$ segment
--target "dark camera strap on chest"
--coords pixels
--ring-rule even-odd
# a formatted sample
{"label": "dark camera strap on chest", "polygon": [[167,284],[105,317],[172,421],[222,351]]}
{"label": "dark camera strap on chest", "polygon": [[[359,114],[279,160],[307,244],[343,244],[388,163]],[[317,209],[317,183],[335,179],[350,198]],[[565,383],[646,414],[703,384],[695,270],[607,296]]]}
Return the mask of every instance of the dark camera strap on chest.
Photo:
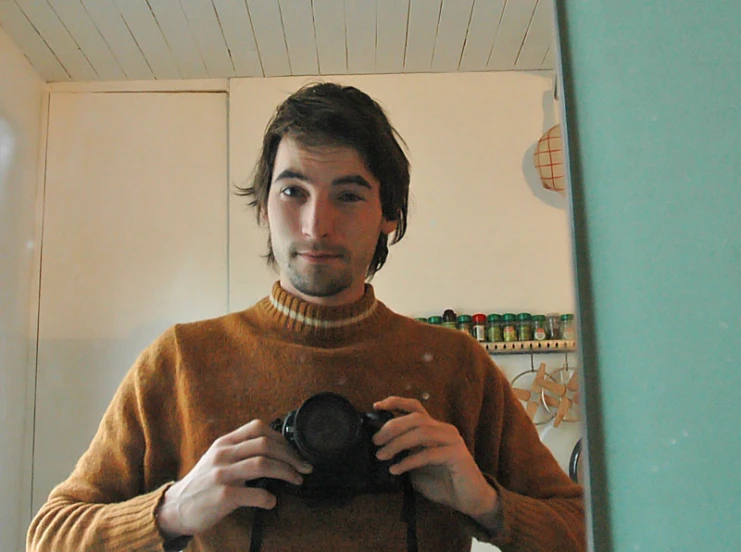
{"label": "dark camera strap on chest", "polygon": [[418,552],[416,528],[416,502],[414,490],[408,473],[401,477],[404,491],[404,499],[402,513],[402,521],[406,522],[407,526],[407,552]]}
{"label": "dark camera strap on chest", "polygon": [[[416,500],[414,490],[409,476],[406,474],[402,476],[402,484],[404,493],[401,520],[406,523],[407,529],[407,552],[418,552],[417,536],[416,531]],[[260,552],[261,550],[264,533],[264,510],[259,508],[255,508],[252,526],[251,539],[249,552]]]}
{"label": "dark camera strap on chest", "polygon": [[264,527],[263,518],[263,509],[259,508],[254,508],[254,513],[252,525],[251,538],[249,552],[260,552],[262,544]]}

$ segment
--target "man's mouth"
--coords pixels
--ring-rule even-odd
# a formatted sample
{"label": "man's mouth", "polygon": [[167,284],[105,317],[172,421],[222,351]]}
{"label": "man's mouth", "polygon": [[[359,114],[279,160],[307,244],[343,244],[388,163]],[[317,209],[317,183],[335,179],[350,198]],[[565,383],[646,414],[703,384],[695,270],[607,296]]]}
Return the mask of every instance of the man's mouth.
{"label": "man's mouth", "polygon": [[307,251],[303,252],[297,252],[296,255],[308,261],[313,262],[323,262],[335,259],[340,259],[344,256],[340,253],[333,252],[313,251]]}

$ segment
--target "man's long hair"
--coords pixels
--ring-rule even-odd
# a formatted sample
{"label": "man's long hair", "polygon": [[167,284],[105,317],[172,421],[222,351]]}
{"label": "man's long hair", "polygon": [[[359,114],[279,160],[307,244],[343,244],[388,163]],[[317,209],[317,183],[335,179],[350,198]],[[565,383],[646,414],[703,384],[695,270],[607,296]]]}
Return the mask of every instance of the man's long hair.
{"label": "man's long hair", "polygon": [[[402,148],[403,140],[391,124],[380,105],[366,94],[354,87],[328,83],[306,85],[294,93],[278,107],[265,132],[260,158],[254,170],[251,185],[247,187],[237,187],[237,195],[252,198],[248,205],[256,208],[258,224],[263,222],[273,175],[273,168],[279,143],[286,135],[307,147],[332,146],[347,146],[357,151],[374,177],[380,182],[380,197],[383,216],[388,220],[397,222],[391,245],[401,240],[406,231],[410,174],[410,164]],[[371,278],[384,264],[388,255],[388,235],[381,233],[372,259],[367,271],[367,277]],[[270,265],[275,266],[275,258],[269,236],[267,258]]]}

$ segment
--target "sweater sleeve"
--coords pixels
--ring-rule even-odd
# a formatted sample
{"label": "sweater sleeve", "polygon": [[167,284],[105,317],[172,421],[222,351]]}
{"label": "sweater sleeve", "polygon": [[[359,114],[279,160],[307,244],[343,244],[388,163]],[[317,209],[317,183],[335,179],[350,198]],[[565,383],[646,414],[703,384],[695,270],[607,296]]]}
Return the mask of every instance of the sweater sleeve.
{"label": "sweater sleeve", "polygon": [[145,551],[163,550],[164,542],[157,527],[154,514],[166,490],[176,476],[172,440],[163,429],[168,415],[173,416],[177,413],[167,410],[172,403],[166,398],[175,392],[171,379],[174,338],[166,333],[143,353],[123,380],[105,413],[93,440],[68,479],[54,488],[30,525],[27,537],[27,552],[54,552],[62,550],[89,551]]}
{"label": "sweater sleeve", "polygon": [[586,550],[586,536],[583,490],[564,473],[550,451],[541,441],[534,425],[515,396],[507,379],[482,348],[480,354],[476,349],[474,362],[482,367],[485,382],[483,399],[476,429],[475,446],[475,458],[487,479],[497,491],[502,514],[500,531],[492,535],[474,523],[474,535],[477,539],[496,545],[504,552],[524,551],[535,552],[558,550],[562,552],[581,552]]}

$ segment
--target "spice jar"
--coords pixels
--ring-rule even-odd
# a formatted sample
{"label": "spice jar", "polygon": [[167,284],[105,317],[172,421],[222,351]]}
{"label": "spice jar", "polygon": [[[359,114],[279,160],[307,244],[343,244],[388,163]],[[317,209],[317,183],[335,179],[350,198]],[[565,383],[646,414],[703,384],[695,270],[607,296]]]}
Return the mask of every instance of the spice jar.
{"label": "spice jar", "polygon": [[462,314],[458,316],[457,326],[459,330],[469,334],[469,335],[473,336],[473,330],[472,317],[466,314]]}
{"label": "spice jar", "polygon": [[428,321],[428,319],[424,317],[416,317],[415,320],[423,323],[427,323]]}
{"label": "spice jar", "polygon": [[546,328],[548,336],[548,339],[555,340],[561,339],[560,322],[560,315],[557,313],[549,313],[546,317]]}
{"label": "spice jar", "polygon": [[442,318],[442,326],[453,329],[457,329],[457,317],[455,312],[451,308],[444,311]]}
{"label": "spice jar", "polygon": [[575,339],[575,323],[573,314],[561,314],[561,333],[562,339],[569,340]]}
{"label": "spice jar", "polygon": [[534,315],[532,321],[533,319],[533,339],[537,341],[541,341],[546,340],[548,336],[546,328],[546,316],[542,315]]}
{"label": "spice jar", "polygon": [[517,316],[517,341],[532,341],[533,337],[532,317],[530,313],[519,313]]}
{"label": "spice jar", "polygon": [[442,317],[438,316],[430,316],[427,321],[430,324],[437,325],[441,325],[442,323]]}
{"label": "spice jar", "polygon": [[489,314],[487,317],[487,341],[492,342],[499,342],[503,341],[501,316],[498,314]]}
{"label": "spice jar", "polygon": [[479,313],[473,315],[473,335],[476,340],[480,342],[486,341],[486,327],[487,319],[486,315]]}
{"label": "spice jar", "polygon": [[504,342],[512,342],[517,340],[516,319],[515,314],[511,313],[505,313],[502,318],[502,336]]}

